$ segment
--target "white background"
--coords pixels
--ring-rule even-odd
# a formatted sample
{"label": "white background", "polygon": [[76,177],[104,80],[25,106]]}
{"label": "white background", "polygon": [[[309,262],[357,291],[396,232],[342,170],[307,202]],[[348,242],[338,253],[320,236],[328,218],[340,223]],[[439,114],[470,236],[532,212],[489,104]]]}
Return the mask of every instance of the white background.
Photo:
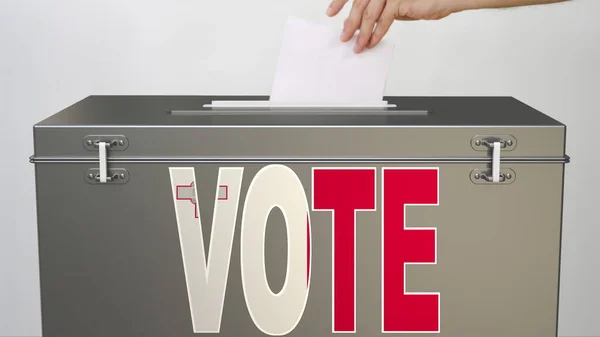
{"label": "white background", "polygon": [[[325,18],[326,0],[128,1],[0,0],[0,134],[1,140],[0,191],[0,336],[32,336],[41,334],[39,305],[33,165],[27,161],[32,152],[32,124],[91,94],[269,94],[283,25],[290,14],[341,28],[342,17],[333,20]],[[600,0],[575,0],[570,3],[518,9],[475,11],[457,14],[437,22],[396,22],[388,37],[396,42],[395,56],[386,91],[388,95],[512,95],[568,125],[568,153],[574,161],[567,165],[559,331],[561,336],[600,336],[600,243],[600,219],[597,215],[600,185],[595,169],[599,169],[600,59]]]}

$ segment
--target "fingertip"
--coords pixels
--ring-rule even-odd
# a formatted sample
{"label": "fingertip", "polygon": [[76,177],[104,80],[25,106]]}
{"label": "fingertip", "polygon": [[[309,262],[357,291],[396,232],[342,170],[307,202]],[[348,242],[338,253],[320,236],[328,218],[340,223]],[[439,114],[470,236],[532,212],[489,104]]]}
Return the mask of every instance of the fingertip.
{"label": "fingertip", "polygon": [[368,43],[367,46],[367,48],[371,49],[375,47],[380,41],[381,40],[379,36],[378,36],[376,32],[371,38]]}
{"label": "fingertip", "polygon": [[337,14],[334,8],[333,9],[333,5],[331,5],[327,8],[326,13],[326,15],[330,17],[335,16],[333,15]]}
{"label": "fingertip", "polygon": [[354,52],[356,53],[360,53],[360,52],[364,51],[367,46],[368,41],[366,42],[365,43],[365,39],[363,39],[359,38],[354,48]]}
{"label": "fingertip", "polygon": [[349,40],[348,33],[347,35],[346,31],[342,31],[341,35],[340,36],[340,41],[345,42],[347,42]]}
{"label": "fingertip", "polygon": [[353,30],[349,25],[345,24],[342,30],[341,37],[340,35],[340,40],[343,42],[347,42],[351,40],[355,33],[355,29]]}
{"label": "fingertip", "polygon": [[326,15],[331,17],[337,15],[341,10],[344,6],[346,1],[338,0],[333,0],[330,4],[326,11]]}

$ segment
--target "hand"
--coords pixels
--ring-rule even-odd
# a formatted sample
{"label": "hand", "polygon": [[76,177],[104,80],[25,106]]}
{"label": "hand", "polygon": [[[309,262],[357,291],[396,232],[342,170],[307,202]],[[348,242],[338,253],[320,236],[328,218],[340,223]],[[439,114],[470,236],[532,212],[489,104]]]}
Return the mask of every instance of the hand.
{"label": "hand", "polygon": [[[346,42],[352,38],[357,30],[360,30],[354,50],[357,54],[361,52],[366,48],[373,48],[379,43],[388,31],[394,20],[436,20],[444,18],[453,13],[466,9],[462,7],[466,0],[353,0],[352,7],[349,17],[345,20],[342,34],[341,41]],[[327,11],[327,16],[335,16],[343,7],[348,0],[333,0]]]}

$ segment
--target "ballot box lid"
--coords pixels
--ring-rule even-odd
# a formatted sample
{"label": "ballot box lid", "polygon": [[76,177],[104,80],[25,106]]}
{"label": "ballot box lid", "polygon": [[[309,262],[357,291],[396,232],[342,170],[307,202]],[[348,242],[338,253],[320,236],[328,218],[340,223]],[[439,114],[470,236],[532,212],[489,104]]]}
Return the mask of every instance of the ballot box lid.
{"label": "ballot box lid", "polygon": [[90,96],[62,110],[37,124],[41,126],[98,126],[103,125],[126,126],[253,126],[263,125],[276,126],[316,126],[325,125],[348,126],[561,126],[561,123],[537,110],[512,97],[384,97],[383,99],[395,107],[380,110],[361,107],[336,109],[325,105],[321,108],[312,104],[311,108],[285,109],[276,108],[270,109],[213,109],[205,107],[213,102],[234,101],[250,102],[255,101],[268,101],[269,96]]}
{"label": "ballot box lid", "polygon": [[564,158],[566,127],[562,123],[512,97],[405,97],[387,96],[383,98],[387,105],[376,107],[351,106],[269,107],[260,106],[228,108],[216,107],[214,102],[268,102],[269,96],[89,96],[34,125],[35,145],[35,158],[89,157],[94,149],[85,147],[85,143],[115,136],[120,137],[121,145],[110,150],[109,158],[217,157],[256,158],[322,158],[425,158],[458,157],[489,158],[486,145],[495,139],[511,143],[502,150],[510,157]]}

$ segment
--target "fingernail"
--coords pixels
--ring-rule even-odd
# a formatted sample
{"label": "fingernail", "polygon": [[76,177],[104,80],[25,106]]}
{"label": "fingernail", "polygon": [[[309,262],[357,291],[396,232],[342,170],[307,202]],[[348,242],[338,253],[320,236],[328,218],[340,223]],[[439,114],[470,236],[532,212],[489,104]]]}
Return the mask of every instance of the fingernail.
{"label": "fingernail", "polygon": [[357,53],[359,52],[359,46],[357,43],[354,47],[354,52]]}

